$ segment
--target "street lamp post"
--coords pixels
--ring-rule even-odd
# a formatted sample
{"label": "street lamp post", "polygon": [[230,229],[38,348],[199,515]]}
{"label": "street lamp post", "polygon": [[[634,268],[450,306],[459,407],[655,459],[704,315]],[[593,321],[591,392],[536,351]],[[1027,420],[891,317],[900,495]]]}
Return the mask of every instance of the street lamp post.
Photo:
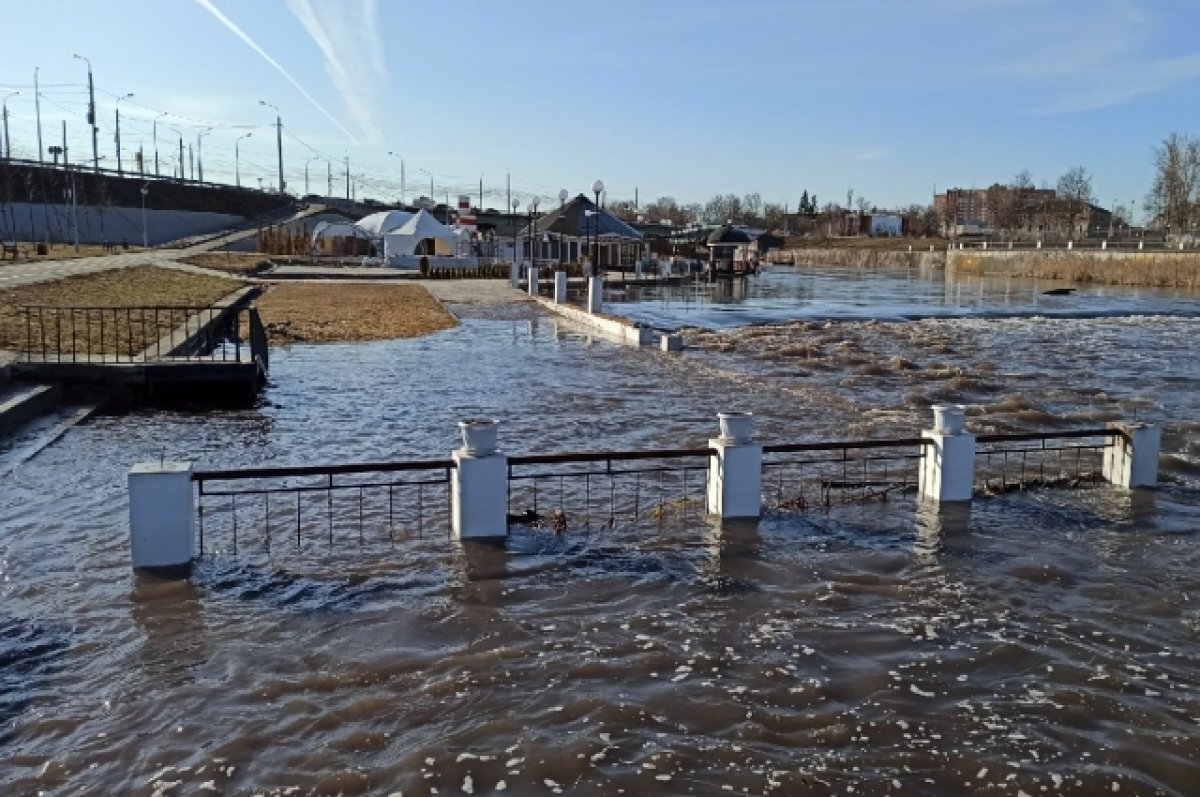
{"label": "street lamp post", "polygon": [[159,156],[157,142],[157,120],[168,114],[165,112],[161,112],[155,117],[152,123],[155,159],[155,175],[156,177],[160,176],[159,165]]}
{"label": "street lamp post", "polygon": [[141,214],[142,216],[143,238],[143,249],[148,249],[148,235],[146,219],[146,197],[148,193],[148,182],[140,189],[142,200]]}
{"label": "street lamp post", "polygon": [[277,105],[261,100],[258,103],[263,106],[272,108],[277,111],[277,119],[276,123],[277,131],[278,175],[279,194],[283,194],[285,190],[282,149],[282,131],[281,112]]}
{"label": "street lamp post", "polygon": [[604,184],[602,180],[596,179],[591,187],[596,199],[595,204],[595,233],[593,237],[594,256],[592,266],[592,275],[597,277],[600,273],[599,260],[599,247],[598,247],[600,195],[604,189]]}
{"label": "street lamp post", "polygon": [[4,97],[2,110],[4,143],[3,154],[6,159],[11,159],[11,140],[8,127],[7,99],[8,99],[21,93],[18,91],[11,91]]}
{"label": "street lamp post", "polygon": [[239,148],[240,140],[247,138],[252,136],[252,132],[248,132],[235,139],[235,181],[236,187],[240,188]]}
{"label": "street lamp post", "polygon": [[518,259],[518,225],[516,221],[516,216],[519,205],[519,199],[514,197],[511,202],[512,214],[510,218],[513,225],[513,262],[516,263]]}
{"label": "street lamp post", "polygon": [[535,196],[528,202],[527,207],[529,220],[528,235],[531,264],[536,267],[537,261],[536,255],[534,247],[535,237],[534,222],[537,209],[539,205],[539,199]]}
{"label": "street lamp post", "polygon": [[392,151],[388,151],[388,155],[398,158],[401,164],[401,176],[400,199],[400,204],[403,208],[405,204],[405,163],[402,156]]}
{"label": "street lamp post", "polygon": [[196,157],[199,183],[204,184],[202,153],[202,138],[212,132],[212,128],[210,127],[201,131],[197,134]]}
{"label": "street lamp post", "polygon": [[122,165],[120,130],[120,124],[119,105],[120,101],[133,97],[134,93],[128,93],[117,98],[115,105],[115,131],[114,140],[116,149],[118,177],[123,174]]}
{"label": "street lamp post", "polygon": [[87,120],[92,129],[93,156],[94,162],[94,170],[97,174],[99,170],[98,139],[98,128],[96,122],[93,75],[90,59],[74,53],[73,58],[80,60],[84,60],[87,64],[88,72],[88,81],[89,99],[87,115]]}
{"label": "street lamp post", "polygon": [[432,201],[434,198],[434,175],[427,170],[419,168],[418,171],[429,175],[430,179],[430,190],[429,197]]}
{"label": "street lamp post", "polygon": [[314,161],[321,160],[320,156],[315,156],[305,161],[305,194],[306,196],[310,194],[309,185],[309,164]]}

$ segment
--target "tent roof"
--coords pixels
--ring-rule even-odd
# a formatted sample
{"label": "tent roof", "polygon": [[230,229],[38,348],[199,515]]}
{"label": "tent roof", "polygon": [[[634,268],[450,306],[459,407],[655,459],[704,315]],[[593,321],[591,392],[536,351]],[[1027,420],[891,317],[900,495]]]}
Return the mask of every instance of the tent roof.
{"label": "tent roof", "polygon": [[327,221],[322,221],[315,226],[312,236],[313,241],[326,237],[346,237],[365,238],[369,236],[362,230],[353,223],[346,221],[331,222]]}
{"label": "tent roof", "polygon": [[579,238],[597,234],[600,238],[635,240],[642,240],[642,234],[607,210],[602,208],[593,216],[586,215],[588,211],[596,211],[596,204],[581,193],[560,208],[548,213],[537,220],[535,230],[537,234],[548,233]]}
{"label": "tent roof", "polygon": [[421,210],[399,229],[394,231],[394,234],[411,236],[417,239],[437,238],[445,240],[455,240],[458,236],[453,229],[442,224],[431,214],[425,210]]}
{"label": "tent roof", "polygon": [[377,237],[397,231],[411,220],[415,214],[404,211],[391,210],[378,212],[367,216],[358,221],[355,226],[370,236]]}

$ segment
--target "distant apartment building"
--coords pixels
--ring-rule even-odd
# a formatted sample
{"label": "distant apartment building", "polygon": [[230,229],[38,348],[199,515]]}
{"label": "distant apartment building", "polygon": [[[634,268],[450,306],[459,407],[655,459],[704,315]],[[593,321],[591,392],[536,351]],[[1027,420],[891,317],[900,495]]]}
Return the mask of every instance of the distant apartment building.
{"label": "distant apartment building", "polygon": [[1033,220],[1056,201],[1055,189],[1017,188],[996,184],[984,189],[969,189],[953,188],[934,196],[934,210],[942,224],[944,233],[985,232],[1000,230],[1018,231],[1027,228],[1031,233],[1036,225]]}

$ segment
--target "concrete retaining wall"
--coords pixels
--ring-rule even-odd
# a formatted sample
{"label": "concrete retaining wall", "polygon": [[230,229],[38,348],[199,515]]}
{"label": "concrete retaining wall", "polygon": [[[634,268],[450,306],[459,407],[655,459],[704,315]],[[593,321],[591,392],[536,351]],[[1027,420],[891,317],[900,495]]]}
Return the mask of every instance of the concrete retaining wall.
{"label": "concrete retaining wall", "polygon": [[1200,253],[1191,252],[1037,251],[1007,251],[953,250],[948,253],[946,268],[947,279],[962,275],[1005,275],[1075,282],[1138,286],[1200,288]]}
{"label": "concrete retaining wall", "polygon": [[897,267],[930,269],[944,267],[946,262],[944,246],[935,246],[935,252],[929,252],[927,245],[924,251],[917,251],[918,247],[914,245],[914,252],[888,250],[816,248],[786,250],[775,255],[775,260],[787,262],[790,257],[795,265],[812,266],[840,266],[864,268]]}
{"label": "concrete retaining wall", "polygon": [[551,300],[543,297],[536,297],[537,301],[546,309],[565,318],[595,331],[614,341],[635,346],[647,346],[656,345],[658,336],[652,329],[636,326],[627,320],[610,316],[589,313],[583,309],[563,304],[557,304]]}
{"label": "concrete retaining wall", "polygon": [[[0,228],[5,238],[26,241],[48,240],[57,243],[73,243],[73,219],[70,205],[15,203],[3,207]],[[146,209],[146,226],[150,245],[157,245],[183,238],[214,233],[247,224],[245,217],[224,213]],[[94,207],[78,207],[79,243],[101,243],[106,240],[118,244],[124,241],[139,247],[143,242],[141,208],[109,206],[102,211]]]}

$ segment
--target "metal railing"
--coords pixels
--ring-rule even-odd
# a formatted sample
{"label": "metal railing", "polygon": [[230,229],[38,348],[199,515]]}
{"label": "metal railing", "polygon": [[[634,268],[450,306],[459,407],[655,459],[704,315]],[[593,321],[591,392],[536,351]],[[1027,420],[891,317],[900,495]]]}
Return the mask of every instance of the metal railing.
{"label": "metal railing", "polygon": [[1103,472],[1104,451],[1114,444],[1114,439],[1124,435],[1119,429],[1088,429],[1068,431],[994,434],[977,435],[975,486],[977,494],[986,496],[1039,487],[1072,487],[1096,486],[1105,482]]}
{"label": "metal railing", "polygon": [[[25,331],[24,358],[26,362],[81,363],[132,363],[178,359],[240,362],[244,351],[265,357],[266,335],[256,336],[257,313],[253,307],[164,305],[114,307],[29,305],[22,308]],[[241,327],[244,316],[255,346],[248,346]]]}
{"label": "metal railing", "polygon": [[339,536],[357,541],[361,545],[380,541],[394,542],[398,535],[450,534],[450,472],[454,465],[452,459],[385,463],[361,463],[323,466],[194,471],[191,478],[198,485],[196,501],[199,551],[202,556],[207,549],[237,554],[241,548],[257,543],[261,551],[269,554],[280,543],[302,551],[307,539],[333,547]]}
{"label": "metal railing", "polygon": [[[669,518],[704,515],[709,456],[714,452],[706,448],[635,451],[621,451],[512,456],[508,460],[508,508],[509,522],[562,533],[570,529],[611,528],[621,523],[634,523],[648,518],[660,523]],[[689,459],[697,464],[681,464]]]}
{"label": "metal railing", "polygon": [[[922,447],[931,442],[923,437],[887,440],[860,440],[764,445],[763,478],[764,504],[769,508],[781,511],[797,511],[859,501],[887,500],[892,493],[916,490]],[[907,454],[896,449],[908,449]]]}

